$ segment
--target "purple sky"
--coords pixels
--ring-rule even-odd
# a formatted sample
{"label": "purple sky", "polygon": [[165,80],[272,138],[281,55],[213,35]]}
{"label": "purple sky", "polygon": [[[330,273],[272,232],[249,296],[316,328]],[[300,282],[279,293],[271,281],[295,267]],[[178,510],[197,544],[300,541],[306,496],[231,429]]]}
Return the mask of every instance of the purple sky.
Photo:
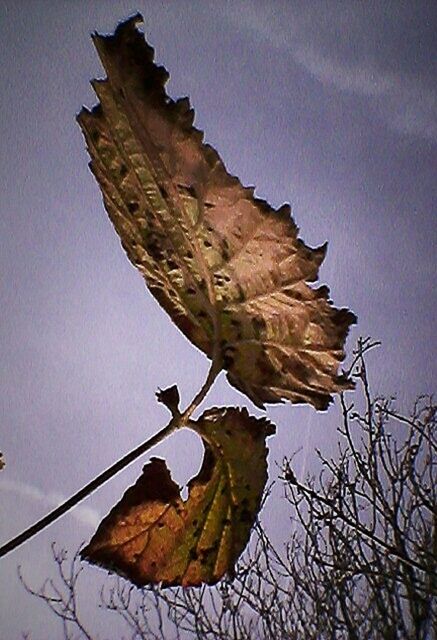
{"label": "purple sky", "polygon": [[[436,6],[434,2],[313,3],[309,2],[134,2],[30,1],[0,1],[1,188],[0,205],[0,346],[1,350],[0,445],[8,464],[0,476],[0,538],[6,541],[166,422],[166,410],[154,401],[155,388],[178,383],[185,405],[202,383],[209,363],[176,329],[145,288],[140,275],[128,262],[104,211],[98,187],[88,169],[83,139],[74,118],[81,105],[95,103],[88,79],[103,74],[88,34],[112,31],[118,21],[139,10],[144,14],[146,36],[155,48],[157,60],[170,70],[169,93],[174,97],[188,94],[197,113],[196,124],[224,158],[228,169],[274,206],[290,201],[304,241],[313,246],[330,241],[320,280],[329,284],[336,306],[349,306],[360,319],[348,342],[349,353],[358,334],[381,339],[384,347],[370,357],[375,392],[396,393],[403,407],[418,393],[433,391],[435,384],[434,276],[436,240],[437,95]],[[50,573],[49,544],[53,539],[72,550],[91,535],[97,523],[139,473],[143,458],[58,523],[1,562],[0,631],[5,640],[21,637],[20,631],[33,630],[32,639],[62,637],[52,615],[25,594],[16,577],[17,564],[35,587]],[[278,435],[270,441],[270,475],[273,480],[283,456],[302,446],[297,469],[310,469],[315,445],[327,451],[336,445],[337,403],[326,413],[288,405],[269,409],[268,415],[278,426]],[[179,433],[153,452],[166,457],[176,480],[183,483],[200,465],[201,446],[194,436]],[[221,376],[205,405],[244,404],[259,413]],[[279,492],[267,507],[273,536],[285,538],[288,524]],[[95,589],[105,575],[94,568],[85,568],[86,594]],[[112,620],[99,622],[99,633],[115,638]]]}

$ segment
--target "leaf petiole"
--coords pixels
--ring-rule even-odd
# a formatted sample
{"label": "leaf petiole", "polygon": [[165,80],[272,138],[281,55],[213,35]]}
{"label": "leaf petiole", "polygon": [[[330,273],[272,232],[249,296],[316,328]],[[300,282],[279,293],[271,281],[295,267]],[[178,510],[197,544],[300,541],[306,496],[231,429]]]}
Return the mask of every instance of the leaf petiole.
{"label": "leaf petiole", "polygon": [[64,502],[18,535],[0,547],[0,558],[11,552],[36,535],[69,511],[80,502],[142,455],[154,447],[178,429],[186,426],[192,414],[204,399],[212,386],[221,368],[218,354],[214,356],[206,380],[192,401],[182,414],[171,419],[166,426],[151,437],[121,458],[88,483]]}

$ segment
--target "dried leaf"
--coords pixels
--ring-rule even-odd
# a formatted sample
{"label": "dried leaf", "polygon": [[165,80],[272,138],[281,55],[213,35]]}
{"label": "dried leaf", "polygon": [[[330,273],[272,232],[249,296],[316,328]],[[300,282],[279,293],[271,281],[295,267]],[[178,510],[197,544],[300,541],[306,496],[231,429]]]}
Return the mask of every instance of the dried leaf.
{"label": "dried leaf", "polygon": [[138,585],[161,582],[166,586],[175,585],[191,586],[216,582],[227,572],[232,572],[234,564],[248,542],[251,528],[259,508],[267,477],[267,456],[266,437],[274,432],[274,427],[267,420],[250,417],[246,410],[216,408],[205,412],[198,421],[189,424],[201,436],[206,447],[201,471],[189,483],[189,494],[186,502],[182,500],[179,488],[172,479],[164,460],[153,458],[144,468],[141,476],[102,522],[90,543],[82,552],[82,558],[125,576]]}
{"label": "dried leaf", "polygon": [[343,346],[349,327],[356,317],[346,309],[335,309],[328,300],[328,287],[312,288],[306,283],[316,281],[326,246],[310,249],[297,237],[298,231],[287,204],[276,211],[228,173],[216,150],[202,142],[203,134],[192,126],[194,115],[187,98],[174,101],[166,95],[164,87],[169,75],[164,68],[153,64],[153,51],[135,27],[142,17],[137,15],[119,26],[112,36],[93,35],[94,42],[107,74],[107,79],[92,82],[100,103],[90,111],[83,109],[78,117],[92,159],[91,166],[102,190],[105,206],[130,260],[142,273],[152,293],[185,335],[210,358],[218,348],[230,383],[248,396],[257,406],[288,400],[295,403],[308,403],[325,410],[331,399],[330,394],[351,387],[350,381],[336,372],[344,357]]}
{"label": "dried leaf", "polygon": [[0,470],[2,470],[5,466],[5,462],[2,452],[0,452]]}
{"label": "dried leaf", "polygon": [[163,390],[159,389],[156,393],[156,397],[158,401],[166,406],[171,413],[173,417],[177,417],[180,413],[179,408],[180,398],[179,391],[177,385],[173,385],[173,386]]}

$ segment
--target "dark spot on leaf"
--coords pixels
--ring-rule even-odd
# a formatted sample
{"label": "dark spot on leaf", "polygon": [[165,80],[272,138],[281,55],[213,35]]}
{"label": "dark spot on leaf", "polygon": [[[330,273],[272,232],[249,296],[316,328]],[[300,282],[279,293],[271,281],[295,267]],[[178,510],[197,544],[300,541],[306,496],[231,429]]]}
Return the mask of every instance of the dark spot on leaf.
{"label": "dark spot on leaf", "polygon": [[186,191],[191,197],[196,198],[197,198],[197,195],[194,187],[190,185],[190,186],[185,187]]}
{"label": "dark spot on leaf", "polygon": [[225,368],[228,369],[232,367],[234,363],[234,359],[233,357],[229,355],[225,355],[223,358],[223,363]]}
{"label": "dark spot on leaf", "polygon": [[174,270],[179,268],[177,263],[173,260],[171,259],[167,259],[167,264],[170,270]]}
{"label": "dark spot on leaf", "polygon": [[96,130],[94,130],[91,134],[91,138],[93,142],[97,143],[99,140],[101,136],[100,132]]}
{"label": "dark spot on leaf", "polygon": [[206,312],[202,310],[200,310],[197,315],[199,316],[197,317],[204,319],[208,317]]}
{"label": "dark spot on leaf", "polygon": [[246,296],[243,289],[239,283],[237,287],[238,298],[238,302],[242,302],[245,300]]}
{"label": "dark spot on leaf", "polygon": [[247,509],[243,509],[240,514],[240,521],[243,522],[247,523],[252,522],[253,518],[251,512]]}
{"label": "dark spot on leaf", "polygon": [[160,192],[163,198],[166,199],[168,198],[168,193],[166,189],[161,185],[159,188],[160,190]]}
{"label": "dark spot on leaf", "polygon": [[212,247],[212,245],[210,241],[206,240],[205,239],[203,243],[206,248],[208,248]]}
{"label": "dark spot on leaf", "polygon": [[163,254],[159,247],[155,245],[148,245],[148,250],[150,254],[155,260],[160,261],[163,259]]}
{"label": "dark spot on leaf", "polygon": [[191,251],[187,251],[186,256],[189,259],[193,259],[193,255]]}
{"label": "dark spot on leaf", "polygon": [[196,289],[192,287],[188,287],[187,290],[186,289],[188,295],[195,295],[196,293]]}
{"label": "dark spot on leaf", "polygon": [[189,554],[190,560],[197,560],[198,558],[198,554],[196,550],[194,549],[190,549]]}
{"label": "dark spot on leaf", "polygon": [[253,317],[251,321],[254,329],[257,333],[265,329],[266,325],[264,318],[260,317]]}
{"label": "dark spot on leaf", "polygon": [[127,206],[130,213],[133,214],[139,209],[139,205],[138,202],[132,201],[133,202],[129,202]]}
{"label": "dark spot on leaf", "polygon": [[151,235],[146,243],[146,247],[150,255],[157,261],[161,261],[164,256],[162,250],[159,239],[156,235]]}
{"label": "dark spot on leaf", "polygon": [[120,167],[120,174],[121,178],[124,178],[128,172],[126,165],[122,164]]}

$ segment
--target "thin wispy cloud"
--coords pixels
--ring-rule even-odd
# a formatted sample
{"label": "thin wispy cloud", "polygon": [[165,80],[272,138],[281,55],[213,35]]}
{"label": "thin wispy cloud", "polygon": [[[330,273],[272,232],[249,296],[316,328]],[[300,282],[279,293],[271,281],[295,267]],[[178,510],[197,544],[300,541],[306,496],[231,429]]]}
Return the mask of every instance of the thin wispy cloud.
{"label": "thin wispy cloud", "polygon": [[437,141],[437,90],[435,86],[436,64],[432,46],[433,31],[429,8],[426,4],[404,5],[384,1],[368,4],[358,4],[306,2],[292,5],[283,3],[244,3],[226,5],[224,12],[229,20],[282,52],[286,52],[305,70],[322,83],[333,86],[342,91],[362,96],[367,99],[369,107],[374,109],[390,128],[400,132]]}
{"label": "thin wispy cloud", "polygon": [[[0,492],[8,492],[35,502],[44,504],[47,508],[53,508],[59,506],[66,498],[57,492],[45,493],[36,487],[22,482],[4,479],[0,479]],[[73,518],[79,523],[89,528],[96,528],[101,520],[101,516],[96,510],[89,507],[78,505],[69,512],[69,516]]]}

